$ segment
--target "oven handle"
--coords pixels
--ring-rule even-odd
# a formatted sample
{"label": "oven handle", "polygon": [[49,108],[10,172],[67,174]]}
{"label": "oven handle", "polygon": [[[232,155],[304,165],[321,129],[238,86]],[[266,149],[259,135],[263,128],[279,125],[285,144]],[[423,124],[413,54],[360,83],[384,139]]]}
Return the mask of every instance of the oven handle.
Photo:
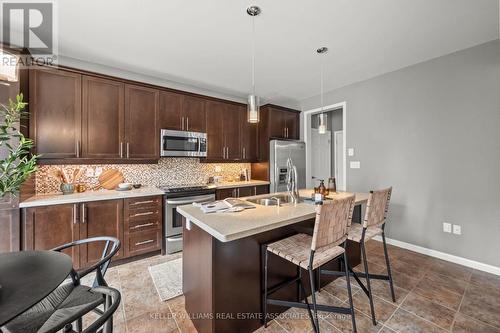
{"label": "oven handle", "polygon": [[196,197],[196,199],[182,200],[176,200],[174,199],[170,200],[166,200],[166,203],[172,205],[181,205],[193,203],[198,203],[207,202],[215,200],[214,195],[208,195],[204,196]]}

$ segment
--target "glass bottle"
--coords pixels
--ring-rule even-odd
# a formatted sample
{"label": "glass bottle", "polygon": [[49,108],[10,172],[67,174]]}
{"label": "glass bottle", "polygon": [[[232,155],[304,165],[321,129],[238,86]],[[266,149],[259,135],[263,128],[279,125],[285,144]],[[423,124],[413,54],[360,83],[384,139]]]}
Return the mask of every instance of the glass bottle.
{"label": "glass bottle", "polygon": [[336,185],[336,181],[335,177],[331,177],[330,179],[329,177],[328,184],[328,188],[330,192],[335,193],[337,192]]}

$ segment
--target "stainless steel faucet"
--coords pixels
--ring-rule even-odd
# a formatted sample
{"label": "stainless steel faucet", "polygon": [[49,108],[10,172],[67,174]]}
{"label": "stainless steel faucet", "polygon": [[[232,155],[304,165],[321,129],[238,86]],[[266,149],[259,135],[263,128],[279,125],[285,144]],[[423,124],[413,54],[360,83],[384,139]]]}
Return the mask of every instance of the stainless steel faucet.
{"label": "stainless steel faucet", "polygon": [[294,203],[298,203],[299,201],[298,180],[297,173],[297,169],[292,160],[291,157],[288,157],[287,162],[287,189],[288,193],[292,199],[293,204]]}

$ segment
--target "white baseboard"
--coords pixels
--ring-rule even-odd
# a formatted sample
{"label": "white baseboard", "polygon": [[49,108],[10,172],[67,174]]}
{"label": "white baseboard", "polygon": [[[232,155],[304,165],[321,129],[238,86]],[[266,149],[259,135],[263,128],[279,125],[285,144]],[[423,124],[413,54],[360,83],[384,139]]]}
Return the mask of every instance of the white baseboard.
{"label": "white baseboard", "polygon": [[[431,249],[389,238],[386,237],[387,244],[389,244],[406,249],[426,255],[468,267],[483,271],[500,276],[500,267],[498,267],[491,265],[468,259]],[[381,236],[377,236],[372,239],[382,242]]]}

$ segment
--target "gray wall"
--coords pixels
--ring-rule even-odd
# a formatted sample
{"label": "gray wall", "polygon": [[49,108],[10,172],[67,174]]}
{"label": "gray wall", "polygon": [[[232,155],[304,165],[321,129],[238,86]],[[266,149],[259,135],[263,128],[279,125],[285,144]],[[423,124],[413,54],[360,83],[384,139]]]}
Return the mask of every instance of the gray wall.
{"label": "gray wall", "polygon": [[[347,189],[353,191],[366,191],[391,185],[394,187],[387,234],[391,238],[493,265],[500,266],[500,145],[500,39],[393,72],[330,92],[325,96],[325,105],[347,101],[347,147],[355,147],[355,156],[347,159],[361,161],[361,169],[347,169]],[[441,232],[444,221],[462,225],[462,236]],[[302,101],[302,110],[309,110],[319,106],[318,96]]]}

